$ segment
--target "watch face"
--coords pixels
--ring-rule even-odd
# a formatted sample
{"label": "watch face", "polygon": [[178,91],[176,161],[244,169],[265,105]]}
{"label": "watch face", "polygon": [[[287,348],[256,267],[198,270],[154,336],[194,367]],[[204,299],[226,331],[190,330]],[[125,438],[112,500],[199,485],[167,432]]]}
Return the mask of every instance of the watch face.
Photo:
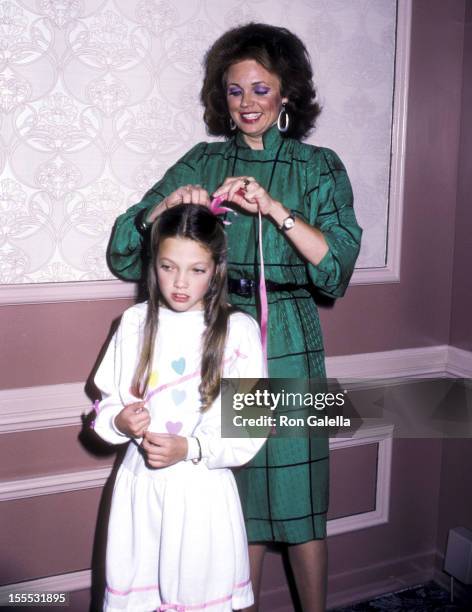
{"label": "watch face", "polygon": [[294,226],[295,222],[295,220],[293,216],[289,216],[291,217],[286,218],[283,223],[283,229],[287,230],[292,228]]}

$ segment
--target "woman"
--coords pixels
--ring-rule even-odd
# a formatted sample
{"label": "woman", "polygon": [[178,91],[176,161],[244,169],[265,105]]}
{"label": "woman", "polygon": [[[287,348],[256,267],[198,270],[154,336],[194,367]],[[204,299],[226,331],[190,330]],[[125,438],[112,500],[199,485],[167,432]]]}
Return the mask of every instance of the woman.
{"label": "woman", "polygon": [[[238,208],[238,216],[231,215],[231,225],[227,226],[229,287],[232,304],[257,317],[257,283],[259,275],[258,234],[258,210],[263,214],[263,244],[269,307],[268,336],[268,364],[270,377],[317,378],[325,376],[324,351],[317,309],[310,292],[313,287],[333,298],[344,295],[358,254],[361,234],[352,206],[352,192],[345,168],[333,151],[300,143],[311,130],[320,111],[312,81],[312,72],[306,48],[297,37],[284,28],[253,23],[228,31],[213,44],[205,57],[205,75],[201,96],[205,110],[204,119],[210,134],[227,137],[225,142],[199,143],[178,161],[138,204],[118,218],[109,250],[110,265],[119,277],[136,280],[141,277],[148,226],[167,208],[183,202],[209,205],[210,197],[227,193],[227,200]],[[239,472],[238,481],[250,544],[251,572],[256,598],[259,591],[263,558],[268,542],[286,542],[304,612],[324,611],[326,590],[326,517],[328,502],[328,441],[324,439],[271,439],[251,463]]]}

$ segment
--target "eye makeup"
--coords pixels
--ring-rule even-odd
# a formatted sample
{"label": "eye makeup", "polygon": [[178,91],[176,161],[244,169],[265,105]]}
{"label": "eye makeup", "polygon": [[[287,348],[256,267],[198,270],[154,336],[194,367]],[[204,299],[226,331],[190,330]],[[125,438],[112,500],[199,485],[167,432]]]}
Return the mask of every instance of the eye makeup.
{"label": "eye makeup", "polygon": [[[257,95],[265,95],[272,91],[270,87],[262,84],[256,83],[258,84],[254,84],[252,88],[254,93]],[[232,96],[237,96],[242,95],[243,91],[240,87],[234,85],[230,85],[227,91],[227,95]]]}
{"label": "eye makeup", "polygon": [[259,95],[265,95],[270,92],[270,88],[266,86],[260,85],[256,85],[254,88],[254,92]]}

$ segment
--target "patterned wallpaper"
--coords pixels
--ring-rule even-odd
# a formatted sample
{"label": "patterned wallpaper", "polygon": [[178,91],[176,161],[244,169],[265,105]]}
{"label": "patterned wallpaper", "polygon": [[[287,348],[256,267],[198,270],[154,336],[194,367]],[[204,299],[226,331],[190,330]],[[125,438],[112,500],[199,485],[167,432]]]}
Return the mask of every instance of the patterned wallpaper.
{"label": "patterned wallpaper", "polygon": [[389,178],[396,1],[390,0],[140,0],[9,0],[0,2],[0,281],[2,285],[111,279],[105,260],[105,251],[114,218],[139,198],[181,154],[206,137],[198,97],[201,80],[201,60],[207,47],[228,27],[252,20],[287,26],[303,38],[311,53],[317,86],[324,110],[310,142],[335,148],[347,165],[354,187],[358,214],[366,235],[358,267],[382,267],[385,263]]}

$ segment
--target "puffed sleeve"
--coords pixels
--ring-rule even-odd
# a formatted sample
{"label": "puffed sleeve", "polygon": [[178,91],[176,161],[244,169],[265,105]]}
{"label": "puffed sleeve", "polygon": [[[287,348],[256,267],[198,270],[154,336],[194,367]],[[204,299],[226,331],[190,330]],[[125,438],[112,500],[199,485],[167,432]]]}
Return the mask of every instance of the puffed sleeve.
{"label": "puffed sleeve", "polygon": [[163,178],[150,189],[139,203],[131,207],[116,220],[108,248],[108,261],[111,271],[117,276],[125,280],[138,280],[142,277],[144,256],[144,238],[136,228],[135,221],[137,214],[145,208],[149,211],[171,193],[183,185],[198,183],[198,163],[207,144],[203,142],[196,145],[172,166],[166,173]]}
{"label": "puffed sleeve", "polygon": [[94,382],[101,393],[102,399],[97,408],[97,414],[94,425],[95,432],[104,440],[112,444],[120,444],[128,442],[131,438],[120,432],[116,427],[114,422],[115,418],[125,405],[136,402],[141,400],[132,394],[130,389],[139,350],[139,343],[141,324],[141,318],[137,307],[132,307],[123,314],[120,324],[109,345],[102,361],[95,375]]}
{"label": "puffed sleeve", "polygon": [[[202,458],[209,469],[240,466],[250,461],[263,445],[267,438],[221,438],[221,400],[219,396],[214,403],[202,416],[201,421],[192,434],[199,439],[202,451]],[[257,379],[266,376],[266,368],[262,348],[259,326],[253,318],[242,313],[238,313],[231,316],[230,329],[228,337],[226,354],[228,362],[224,372],[226,378],[253,378]],[[191,437],[189,441],[189,452],[188,459],[196,458],[198,454],[198,446],[195,439]]]}
{"label": "puffed sleeve", "polygon": [[362,231],[357,222],[353,207],[353,195],[351,185],[345,167],[334,151],[324,148],[316,148],[313,163],[309,164],[307,181],[306,208],[306,215],[310,223],[322,232],[330,248],[318,265],[307,264],[310,277],[314,284],[322,293],[335,298],[343,296],[349,283],[359,251]]}

